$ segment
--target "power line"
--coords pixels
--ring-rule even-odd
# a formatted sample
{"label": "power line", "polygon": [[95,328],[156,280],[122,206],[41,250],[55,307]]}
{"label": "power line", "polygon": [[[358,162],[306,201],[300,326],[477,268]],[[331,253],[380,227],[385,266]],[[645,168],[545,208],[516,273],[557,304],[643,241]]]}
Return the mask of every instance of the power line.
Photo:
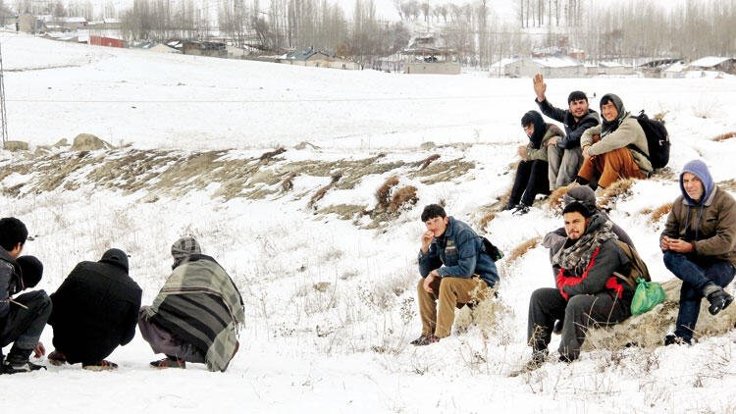
{"label": "power line", "polygon": [[4,84],[4,76],[2,59],[2,55],[1,42],[0,45],[0,115],[2,119],[2,125],[1,130],[3,147],[4,149],[8,138],[7,127],[7,119],[6,104]]}

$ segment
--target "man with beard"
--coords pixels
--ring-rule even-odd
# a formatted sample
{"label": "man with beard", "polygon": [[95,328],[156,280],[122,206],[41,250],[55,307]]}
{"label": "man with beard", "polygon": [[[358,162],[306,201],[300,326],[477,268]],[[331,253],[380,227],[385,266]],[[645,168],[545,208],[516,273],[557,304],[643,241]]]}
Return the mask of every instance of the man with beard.
{"label": "man with beard", "polygon": [[572,362],[578,358],[589,326],[610,325],[623,321],[630,316],[630,305],[634,289],[615,276],[615,272],[626,274],[631,262],[617,244],[611,221],[578,202],[573,202],[564,207],[563,216],[567,238],[562,247],[552,258],[553,264],[561,268],[556,278],[556,288],[541,288],[533,292],[530,301],[528,325],[528,342],[533,350],[531,361],[526,365],[526,369],[535,369],[546,360],[553,327],[556,320],[563,320],[561,343],[559,347],[559,361]]}

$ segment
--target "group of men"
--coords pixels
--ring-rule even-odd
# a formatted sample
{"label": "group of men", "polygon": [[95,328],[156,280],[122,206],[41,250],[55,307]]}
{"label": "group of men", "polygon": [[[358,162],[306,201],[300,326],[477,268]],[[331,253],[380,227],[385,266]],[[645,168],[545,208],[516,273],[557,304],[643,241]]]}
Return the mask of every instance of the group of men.
{"label": "group of men", "polygon": [[553,106],[546,98],[546,84],[541,74],[536,74],[533,80],[536,102],[543,115],[564,124],[564,133],[553,124],[545,123],[538,111],[529,111],[521,118],[521,124],[530,142],[517,150],[521,160],[517,169],[509,199],[504,209],[513,211],[515,215],[526,214],[538,194],[546,194],[573,183],[587,185],[597,188],[606,188],[619,179],[628,178],[646,178],[653,171],[646,136],[637,119],[627,112],[621,99],[616,94],[606,94],[600,100],[601,120],[597,112],[589,108],[588,96],[582,91],[572,91],[568,97],[568,109],[564,110]]}
{"label": "group of men", "polygon": [[[620,275],[628,275],[632,265],[631,253],[635,248],[630,237],[596,206],[595,192],[588,186],[578,186],[570,189],[564,197],[563,221],[565,226],[546,235],[543,245],[550,249],[550,260],[555,279],[555,287],[536,289],[530,297],[527,338],[533,354],[525,369],[535,369],[549,359],[548,347],[553,333],[562,334],[557,356],[560,361],[571,362],[578,359],[589,327],[617,324],[632,315],[630,308],[635,288],[621,279]],[[682,281],[679,310],[674,332],[663,337],[663,344],[691,344],[695,332],[702,298],[707,298],[709,313],[716,315],[731,304],[733,297],[723,289],[733,280],[736,270],[736,203],[730,194],[716,185],[706,165],[701,160],[692,160],[685,165],[679,177],[681,194],[674,202],[660,238],[660,246],[666,268]],[[447,215],[441,206],[432,204],[425,207],[421,218],[428,230],[422,234],[418,263],[421,277],[417,291],[422,330],[421,336],[410,343],[420,346],[432,344],[450,335],[456,308],[488,298],[490,289],[498,287],[499,277],[497,269],[489,254],[486,242],[465,223]]]}
{"label": "group of men", "polygon": [[[234,282],[223,268],[211,257],[203,254],[197,241],[191,237],[180,238],[172,246],[171,251],[174,261],[171,274],[151,305],[141,307],[142,290],[130,276],[128,256],[124,251],[114,248],[107,250],[97,262],[83,261],[74,268],[55,292],[48,296],[44,290],[22,291],[36,286],[43,274],[43,264],[35,256],[20,256],[29,235],[25,224],[15,217],[0,218],[0,375],[34,371],[45,367],[30,361],[31,353],[37,358],[46,354],[45,346],[39,340],[46,323],[53,327],[53,350],[46,358],[53,365],[81,363],[83,368],[91,371],[114,370],[118,365],[106,359],[118,346],[127,344],[134,338],[136,325],[155,353],[163,353],[165,358],[151,362],[151,366],[158,368],[186,368],[186,362],[205,363],[210,371],[225,371],[239,348],[238,336],[239,328],[244,322],[244,308],[242,298]],[[13,343],[6,358],[2,352],[2,348]]]}

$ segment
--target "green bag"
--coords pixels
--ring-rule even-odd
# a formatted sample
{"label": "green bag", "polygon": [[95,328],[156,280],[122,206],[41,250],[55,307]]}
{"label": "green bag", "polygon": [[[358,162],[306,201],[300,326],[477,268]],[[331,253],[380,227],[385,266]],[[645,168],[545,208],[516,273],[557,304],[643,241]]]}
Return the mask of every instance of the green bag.
{"label": "green bag", "polygon": [[639,315],[647,312],[665,300],[666,296],[664,290],[660,284],[656,282],[648,282],[642,278],[637,278],[637,286],[631,302],[631,311],[632,315]]}

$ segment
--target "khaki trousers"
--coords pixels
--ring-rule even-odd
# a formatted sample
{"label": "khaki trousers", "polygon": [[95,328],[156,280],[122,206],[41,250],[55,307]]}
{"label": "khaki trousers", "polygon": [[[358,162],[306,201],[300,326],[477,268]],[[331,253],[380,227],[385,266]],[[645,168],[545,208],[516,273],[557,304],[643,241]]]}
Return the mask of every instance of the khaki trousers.
{"label": "khaki trousers", "polygon": [[619,148],[609,152],[585,159],[578,173],[579,176],[590,182],[596,176],[600,176],[597,183],[601,187],[606,188],[616,181],[621,179],[630,178],[636,178],[641,179],[646,178],[645,174],[641,172],[632,155],[629,149],[625,148]]}
{"label": "khaki trousers", "polygon": [[426,292],[423,287],[424,279],[420,279],[417,287],[419,308],[422,325],[422,336],[433,334],[440,338],[449,337],[454,319],[455,308],[465,304],[480,301],[486,298],[489,290],[487,284],[478,277],[467,278],[449,277],[436,278],[431,285],[433,293]]}

